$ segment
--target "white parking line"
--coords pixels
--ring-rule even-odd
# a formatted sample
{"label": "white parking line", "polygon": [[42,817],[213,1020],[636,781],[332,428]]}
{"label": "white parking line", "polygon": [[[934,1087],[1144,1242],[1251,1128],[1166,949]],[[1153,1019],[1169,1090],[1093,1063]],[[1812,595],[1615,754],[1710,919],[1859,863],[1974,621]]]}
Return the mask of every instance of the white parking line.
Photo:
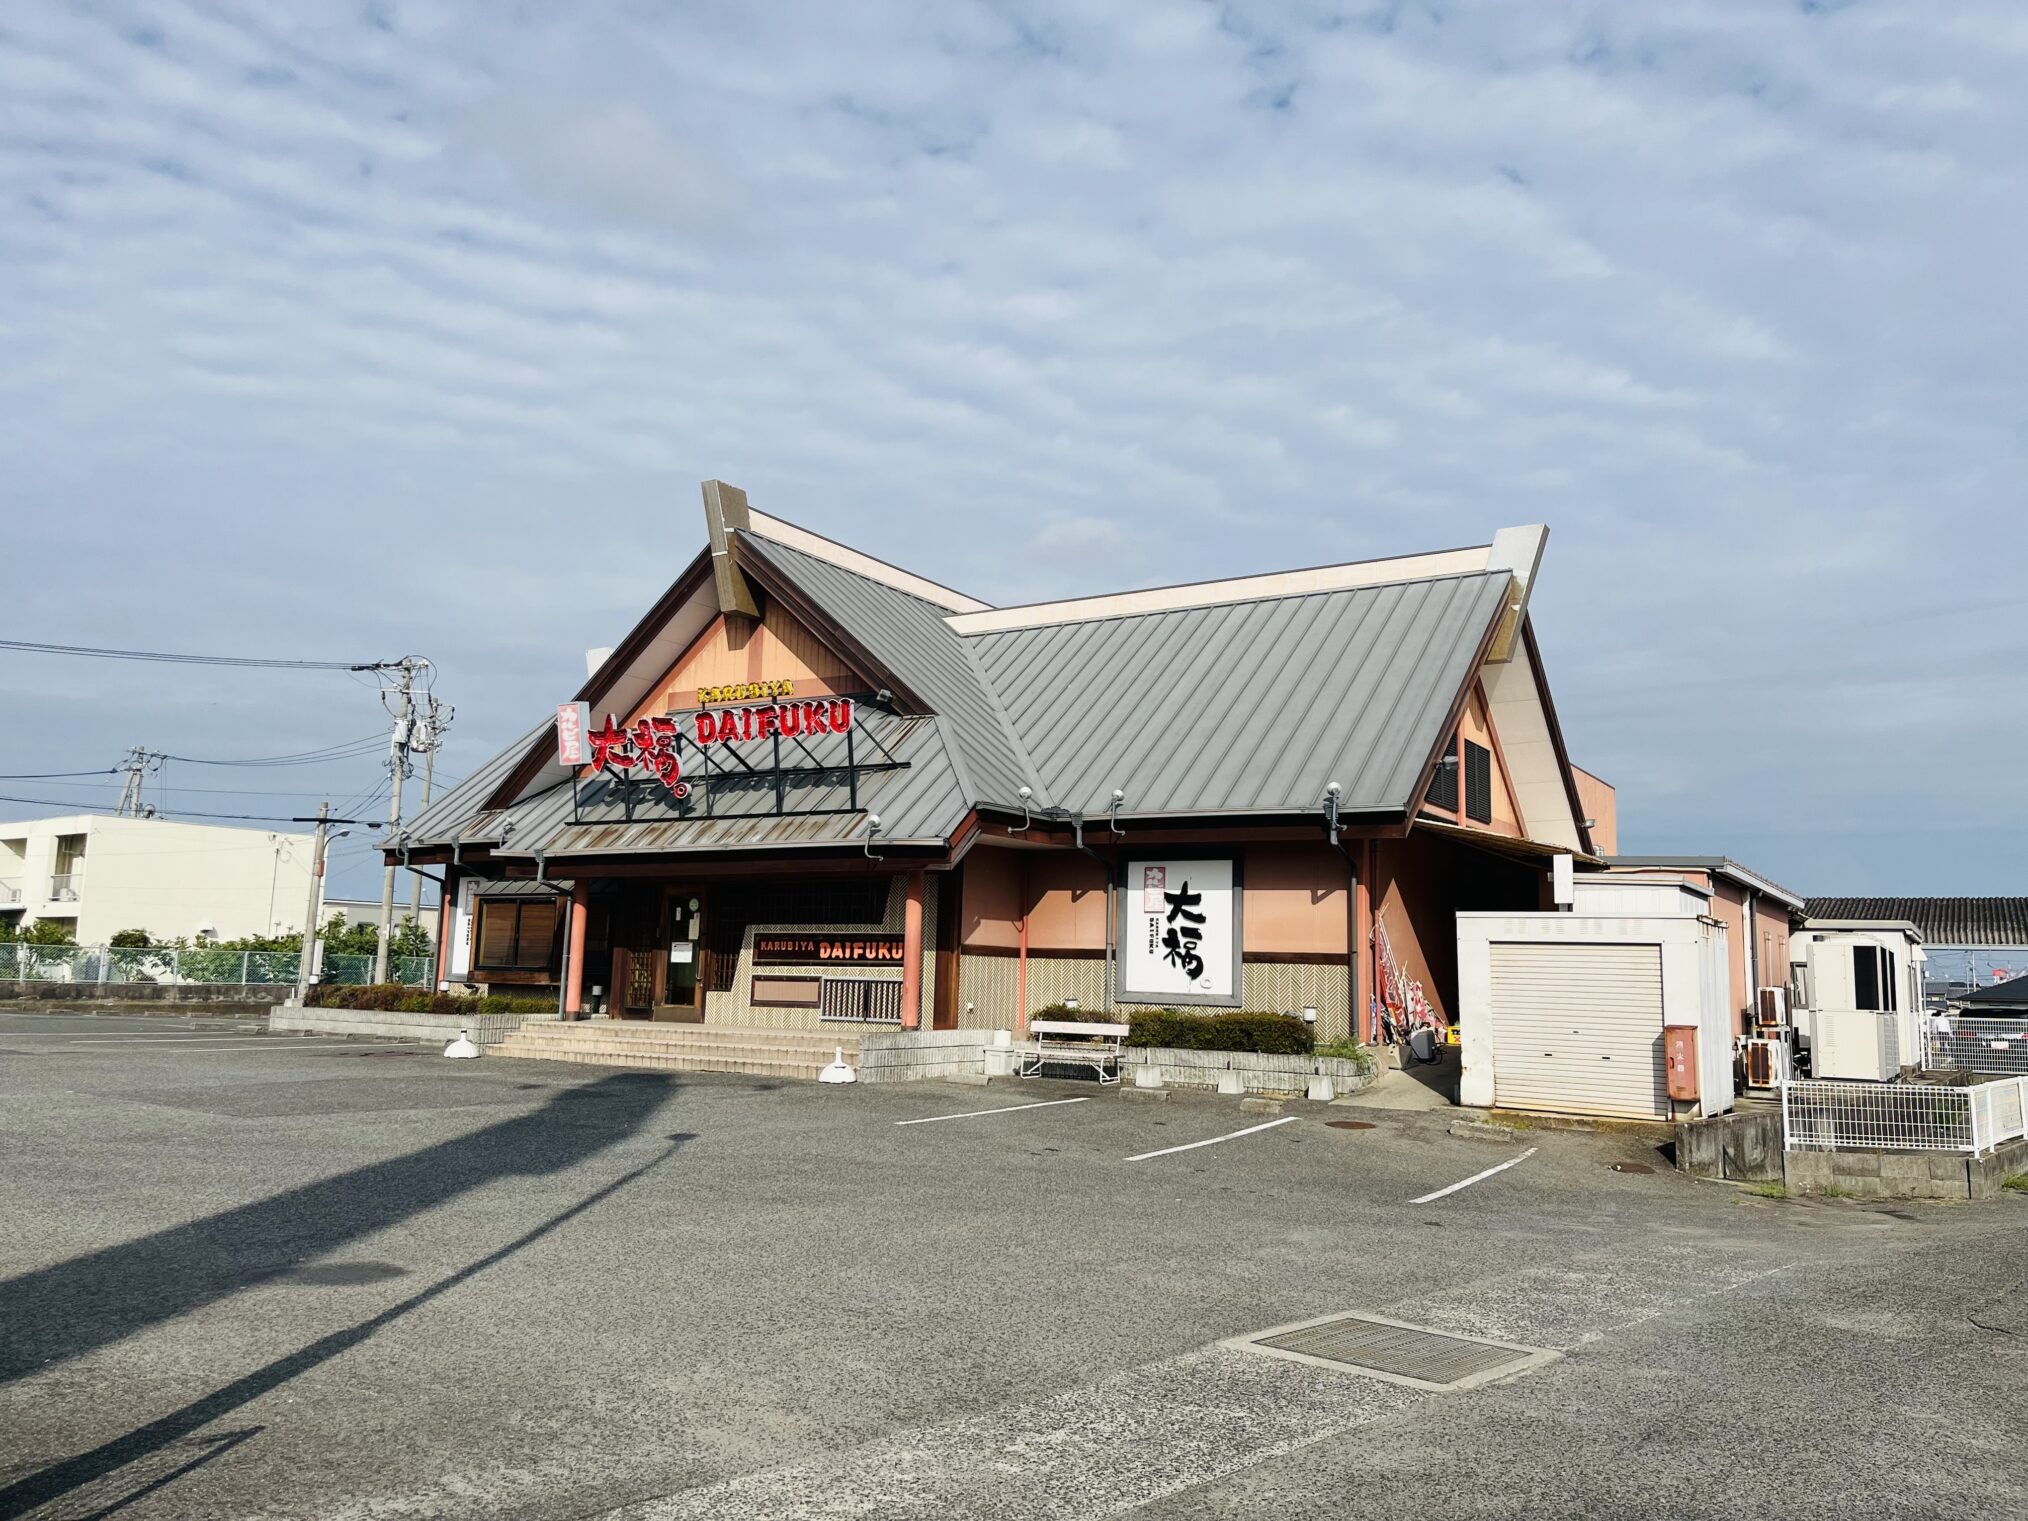
{"label": "white parking line", "polygon": [[[247,1043],[229,1046],[208,1045],[197,1042],[171,1042],[184,1050],[197,1054],[231,1054],[276,1051],[293,1051],[301,1054],[341,1050],[405,1049],[420,1048],[424,1043],[394,1042],[349,1043],[328,1044],[320,1041],[298,1042],[271,1040],[252,1047]],[[87,1055],[96,1053],[51,1051],[45,1049],[43,1055]],[[154,1053],[161,1055],[181,1054],[177,1052]]]}
{"label": "white parking line", "polygon": [[1130,1156],[1125,1160],[1132,1162],[1168,1155],[1238,1138],[1270,1129],[1295,1121],[1299,1116],[1290,1115],[1223,1135],[1186,1144]]}
{"label": "white parking line", "polygon": [[187,1044],[196,1041],[266,1041],[289,1038],[262,1034],[237,1034],[229,1031],[210,1034],[199,1031],[183,1036],[169,1036],[96,1037],[72,1039],[68,1044],[121,1044],[146,1043]]}
{"label": "white parking line", "polygon": [[1030,1103],[984,1110],[906,1120],[894,1122],[898,1126],[915,1125],[1042,1108],[1090,1101],[1088,1096],[1068,1099]]}
{"label": "white parking line", "polygon": [[1413,1204],[1422,1204],[1434,1201],[1491,1177],[1522,1162],[1536,1153],[1537,1148],[1531,1148],[1517,1156],[1449,1186],[1409,1201]]}

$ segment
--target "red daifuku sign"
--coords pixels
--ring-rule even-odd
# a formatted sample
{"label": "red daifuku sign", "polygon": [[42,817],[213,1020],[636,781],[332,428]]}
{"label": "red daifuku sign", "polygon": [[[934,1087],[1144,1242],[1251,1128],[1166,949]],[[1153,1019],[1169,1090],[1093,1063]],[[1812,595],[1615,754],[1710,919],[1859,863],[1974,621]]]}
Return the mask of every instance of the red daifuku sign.
{"label": "red daifuku sign", "polygon": [[[682,781],[678,723],[673,717],[644,717],[623,728],[610,713],[601,728],[591,731],[585,704],[567,704],[558,710],[558,754],[562,764],[588,764],[592,773],[644,771],[655,776],[678,799],[689,797],[690,787]],[[854,722],[854,703],[848,699],[822,699],[700,711],[694,714],[694,741],[698,746],[849,732]]]}
{"label": "red daifuku sign", "polygon": [[690,788],[681,779],[681,764],[677,746],[678,735],[675,720],[665,717],[644,717],[625,729],[609,714],[603,727],[588,734],[593,774],[611,770],[626,772],[642,769],[656,776],[678,800],[689,797]]}
{"label": "red daifuku sign", "polygon": [[854,721],[854,704],[850,699],[822,699],[697,712],[694,716],[696,742],[701,746],[713,743],[726,743],[782,737],[788,738],[849,731]]}

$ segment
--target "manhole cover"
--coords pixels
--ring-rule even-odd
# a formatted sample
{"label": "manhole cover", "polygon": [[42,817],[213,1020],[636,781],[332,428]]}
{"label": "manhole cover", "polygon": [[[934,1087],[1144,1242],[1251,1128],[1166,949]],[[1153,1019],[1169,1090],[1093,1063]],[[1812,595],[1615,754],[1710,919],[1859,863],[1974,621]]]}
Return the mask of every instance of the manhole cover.
{"label": "manhole cover", "polygon": [[1653,1173],[1653,1168],[1646,1164],[1625,1162],[1611,1164],[1611,1170],[1620,1173],[1648,1175]]}
{"label": "manhole cover", "polygon": [[1225,1346],[1436,1390],[1469,1388],[1536,1368],[1561,1355],[1554,1351],[1444,1333],[1367,1315],[1343,1314],[1272,1329],[1251,1337],[1228,1340]]}
{"label": "manhole cover", "polygon": [[1369,1122],[1350,1120],[1325,1121],[1328,1128],[1359,1131],[1370,1130],[1376,1128],[1374,1122]]}

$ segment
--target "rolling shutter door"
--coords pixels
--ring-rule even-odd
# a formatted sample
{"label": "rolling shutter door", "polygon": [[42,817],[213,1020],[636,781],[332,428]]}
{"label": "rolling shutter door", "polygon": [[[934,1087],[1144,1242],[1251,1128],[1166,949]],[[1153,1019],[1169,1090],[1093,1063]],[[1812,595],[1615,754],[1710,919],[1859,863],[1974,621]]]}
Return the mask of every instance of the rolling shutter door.
{"label": "rolling shutter door", "polygon": [[1503,1107],[1649,1118],[1667,1117],[1660,946],[1644,945],[1503,942],[1490,945],[1491,1019],[1496,1104]]}

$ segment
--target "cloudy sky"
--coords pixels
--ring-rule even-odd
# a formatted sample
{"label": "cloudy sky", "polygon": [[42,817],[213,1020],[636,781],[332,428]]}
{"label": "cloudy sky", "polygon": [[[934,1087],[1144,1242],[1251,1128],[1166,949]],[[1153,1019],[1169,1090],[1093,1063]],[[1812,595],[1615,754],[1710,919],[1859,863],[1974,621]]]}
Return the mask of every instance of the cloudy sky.
{"label": "cloudy sky", "polygon": [[[456,715],[442,769],[460,776],[577,685],[585,646],[612,643],[701,543],[700,478],[734,480],[761,506],[997,602],[1482,542],[1505,523],[1553,527],[1534,612],[1573,757],[1620,786],[1623,850],[1728,853],[1805,892],[2028,892],[2023,480],[2028,12],[2017,0],[1566,4],[884,4],[78,3],[14,0],[0,26],[0,638],[329,659],[426,654]],[[370,736],[383,722],[376,693],[348,676],[115,664],[0,653],[0,773],[93,770],[135,744],[199,759],[275,756]],[[374,757],[241,771],[175,762],[150,787],[174,809],[274,814],[373,797]],[[104,779],[0,781],[7,796],[110,802]],[[370,855],[351,839],[334,888],[372,890]]]}

